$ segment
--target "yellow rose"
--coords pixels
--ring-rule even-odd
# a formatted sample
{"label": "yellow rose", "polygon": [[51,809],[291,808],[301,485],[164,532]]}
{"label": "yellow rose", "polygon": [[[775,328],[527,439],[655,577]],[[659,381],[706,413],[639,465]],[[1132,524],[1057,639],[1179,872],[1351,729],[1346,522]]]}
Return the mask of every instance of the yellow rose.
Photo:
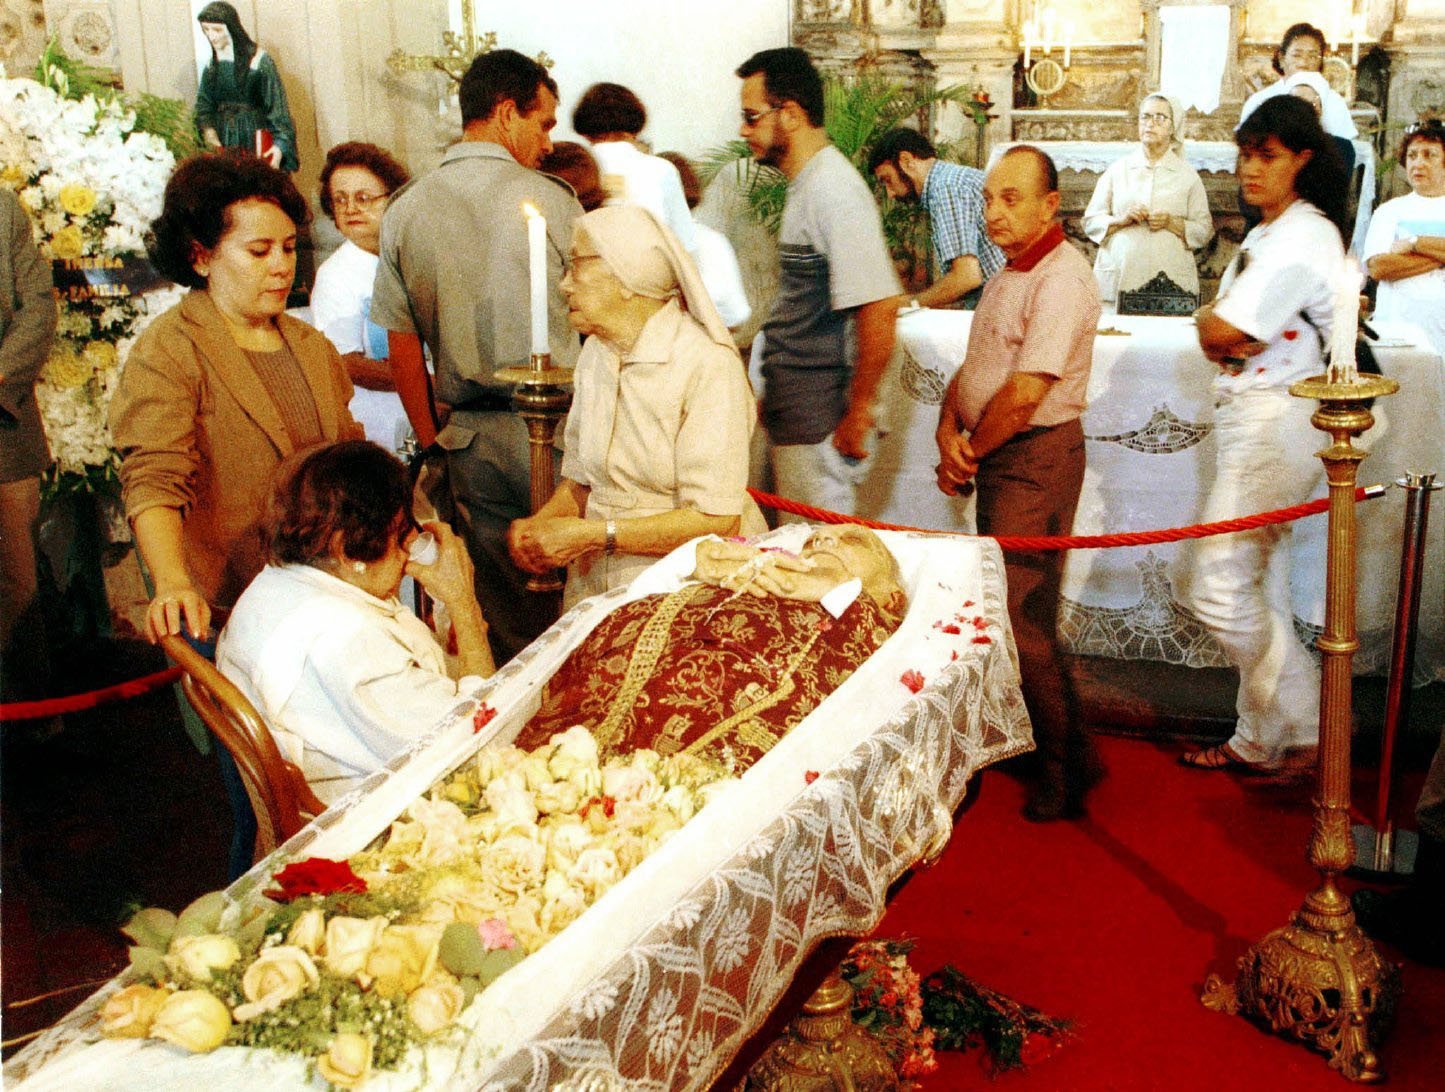
{"label": "yellow rose", "polygon": [[88,215],[94,210],[97,200],[95,192],[85,185],[78,183],[69,183],[61,188],[58,195],[59,204],[70,215],[80,217]]}
{"label": "yellow rose", "polygon": [[301,948],[311,955],[316,957],[320,952],[325,941],[326,929],[325,915],[321,909],[313,907],[307,910],[297,918],[287,936],[287,944]]}
{"label": "yellow rose", "polygon": [[219,999],[206,990],[185,990],[172,994],[159,1008],[150,1027],[150,1036],[170,1042],[192,1052],[202,1053],[212,1051],[224,1041],[232,1025],[231,1015]]}
{"label": "yellow rose", "polygon": [[156,1014],[170,995],[168,991],[143,984],[134,984],[109,997],[101,1009],[102,1032],[105,1036],[115,1038],[143,1038],[149,1034]]}
{"label": "yellow rose", "polygon": [[457,1017],[465,1002],[465,996],[457,980],[447,972],[438,970],[425,984],[412,991],[407,1000],[408,1015],[415,1027],[424,1035],[432,1035],[449,1026]]}
{"label": "yellow rose", "polygon": [[373,1050],[373,1044],[370,1037],[359,1033],[341,1032],[334,1037],[326,1054],[317,1059],[317,1067],[321,1076],[333,1085],[342,1088],[355,1088],[367,1079],[371,1071]]}
{"label": "yellow rose", "polygon": [[90,372],[83,361],[68,344],[61,342],[55,345],[43,370],[43,378],[53,386],[62,389],[74,389],[85,385],[90,377]]}
{"label": "yellow rose", "polygon": [[396,996],[410,993],[430,976],[436,965],[443,927],[438,924],[387,926],[367,959],[366,974],[371,977],[373,988],[382,996]]}
{"label": "yellow rose", "polygon": [[323,963],[330,972],[341,977],[354,978],[363,972],[370,953],[387,924],[386,918],[378,916],[366,919],[338,916],[328,920],[326,927]]}
{"label": "yellow rose", "polygon": [[84,361],[95,371],[102,372],[112,369],[118,362],[118,353],[114,344],[106,341],[96,340],[87,343],[83,352]]}
{"label": "yellow rose", "polygon": [[249,1003],[238,1006],[233,1012],[237,1022],[244,1022],[274,1009],[316,985],[319,980],[319,973],[309,954],[302,948],[290,945],[281,945],[263,950],[243,975],[242,990]]}
{"label": "yellow rose", "polygon": [[80,257],[84,251],[84,238],[79,228],[74,225],[68,225],[57,232],[51,237],[50,248],[54,257],[58,259],[72,259]]}
{"label": "yellow rose", "polygon": [[214,971],[223,971],[231,967],[241,956],[236,940],[218,933],[176,937],[170,947],[166,963],[174,971],[179,971],[190,978],[199,982],[209,981]]}

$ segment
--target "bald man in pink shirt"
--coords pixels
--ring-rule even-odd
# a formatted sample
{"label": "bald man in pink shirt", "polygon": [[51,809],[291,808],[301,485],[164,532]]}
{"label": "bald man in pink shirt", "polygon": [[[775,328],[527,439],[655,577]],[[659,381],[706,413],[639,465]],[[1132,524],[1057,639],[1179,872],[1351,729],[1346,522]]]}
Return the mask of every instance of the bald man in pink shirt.
{"label": "bald man in pink shirt", "polygon": [[[965,360],[952,379],[940,412],[938,485],[949,495],[976,485],[978,530],[983,535],[1069,535],[1085,471],[1084,439],[1079,419],[1084,406],[1101,301],[1089,262],[1067,242],[1056,218],[1059,202],[1056,168],[1045,152],[1020,145],[1007,151],[984,180],[985,223],[989,236],[1009,260],[987,283],[975,314]],[[1023,816],[1037,822],[1082,816],[1086,792],[1102,775],[1102,768],[1080,721],[1077,699],[1056,638],[1062,551],[1007,553],[1008,608],[1019,655],[1022,687],[1037,746],[1036,768]]]}

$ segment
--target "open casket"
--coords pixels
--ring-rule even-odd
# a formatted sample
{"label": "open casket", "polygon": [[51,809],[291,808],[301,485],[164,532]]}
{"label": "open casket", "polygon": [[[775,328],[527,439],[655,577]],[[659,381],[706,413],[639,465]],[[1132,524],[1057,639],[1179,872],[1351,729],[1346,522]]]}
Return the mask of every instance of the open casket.
{"label": "open casket", "polygon": [[[1001,553],[989,540],[918,534],[883,533],[901,566],[911,605],[900,629],[790,734],[562,932],[483,991],[442,1041],[413,1050],[400,1070],[373,1072],[366,1089],[706,1089],[775,1004],[808,952],[824,937],[867,934],[881,916],[888,889],[907,869],[944,844],[972,773],[1032,746],[1006,613]],[[348,857],[367,846],[431,785],[491,742],[511,740],[536,709],[541,686],[573,648],[616,604],[664,588],[692,571],[692,552],[686,546],[645,573],[634,585],[581,603],[489,681],[477,695],[498,713],[480,732],[474,730],[471,700],[230,888],[233,900],[254,899],[288,857]],[[121,983],[108,984],[5,1066],[6,1085],[29,1090],[323,1088],[304,1058],[234,1046],[192,1056],[157,1040],[101,1039],[98,1009]],[[795,526],[769,536],[784,543],[803,532]]]}

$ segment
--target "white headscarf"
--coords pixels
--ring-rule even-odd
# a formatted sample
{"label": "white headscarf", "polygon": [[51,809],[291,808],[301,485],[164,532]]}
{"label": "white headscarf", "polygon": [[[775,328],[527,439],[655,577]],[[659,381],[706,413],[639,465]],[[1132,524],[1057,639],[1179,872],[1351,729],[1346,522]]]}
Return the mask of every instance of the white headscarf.
{"label": "white headscarf", "polygon": [[1329,134],[1352,138],[1357,129],[1344,100],[1329,84],[1327,79],[1320,72],[1308,71],[1298,71],[1280,81],[1280,93],[1289,94],[1294,87],[1303,85],[1311,87],[1319,96],[1322,104],[1320,120],[1322,126]]}
{"label": "white headscarf", "polygon": [[1183,129],[1186,113],[1186,109],[1179,97],[1160,92],[1154,92],[1145,96],[1140,105],[1142,111],[1143,104],[1151,100],[1163,101],[1169,108],[1172,129],[1170,149],[1182,155],[1183,149]]}
{"label": "white headscarf", "polygon": [[675,234],[646,209],[633,206],[603,206],[575,220],[574,232],[584,232],[610,270],[627,289],[641,296],[662,300],[680,297],[686,310],[706,331],[713,341],[736,352],[736,347],[731,335],[704,286],[696,265]]}

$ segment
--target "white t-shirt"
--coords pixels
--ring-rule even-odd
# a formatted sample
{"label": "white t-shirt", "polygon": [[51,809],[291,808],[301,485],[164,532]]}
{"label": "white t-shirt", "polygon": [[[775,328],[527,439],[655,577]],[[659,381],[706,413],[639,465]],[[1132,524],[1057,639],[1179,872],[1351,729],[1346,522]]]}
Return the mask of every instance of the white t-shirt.
{"label": "white t-shirt", "polygon": [[[313,324],[326,335],[340,354],[363,352],[373,359],[386,359],[386,331],[369,320],[371,300],[379,258],[347,240],[317,269],[311,297]],[[353,416],[363,427],[367,438],[391,451],[398,448],[409,427],[399,396],[392,392],[370,390],[357,386],[349,407]]]}
{"label": "white t-shirt", "polygon": [[694,222],[685,200],[676,166],[664,159],[647,154],[628,141],[607,141],[590,146],[598,166],[603,190],[608,195],[605,204],[640,207],[649,210],[677,235],[686,250],[696,255],[697,246]]}
{"label": "white t-shirt", "polygon": [[1222,371],[1216,382],[1220,388],[1231,391],[1281,387],[1322,372],[1323,346],[1328,345],[1332,327],[1333,283],[1342,268],[1344,251],[1339,232],[1321,212],[1306,200],[1297,200],[1272,222],[1259,224],[1246,235],[1239,254],[1225,272],[1214,306],[1214,314],[1268,347],[1260,354],[1246,359],[1239,376]]}
{"label": "white t-shirt", "polygon": [[[1406,278],[1379,282],[1376,313],[1380,320],[1411,323],[1424,331],[1436,352],[1445,355],[1445,268],[1437,268],[1429,272]],[[1374,210],[1366,239],[1365,261],[1389,251],[1392,243],[1401,238],[1419,235],[1445,237],[1445,196],[1427,197],[1412,193],[1386,202]]]}
{"label": "white t-shirt", "polygon": [[695,222],[697,246],[696,256],[700,274],[706,289],[724,322],[730,328],[737,328],[747,321],[751,314],[751,308],[742,279],[740,267],[733,247],[726,235],[710,226]]}

